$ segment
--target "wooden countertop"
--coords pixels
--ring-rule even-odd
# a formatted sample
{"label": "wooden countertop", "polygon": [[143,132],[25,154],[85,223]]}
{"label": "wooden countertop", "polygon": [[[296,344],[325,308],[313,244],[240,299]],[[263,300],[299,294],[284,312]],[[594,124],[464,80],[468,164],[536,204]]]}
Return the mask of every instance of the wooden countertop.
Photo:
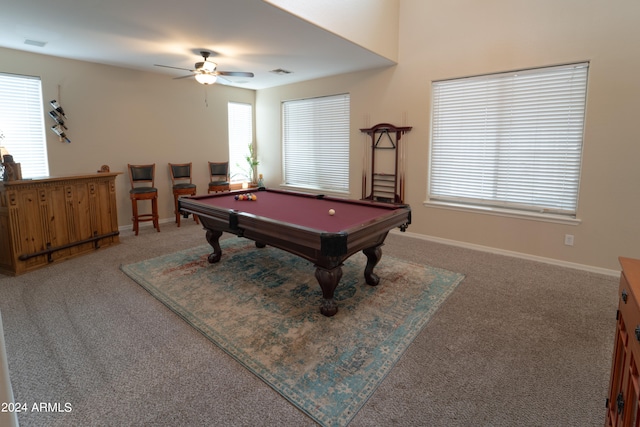
{"label": "wooden countertop", "polygon": [[0,181],[0,185],[11,186],[30,185],[28,184],[38,183],[55,182],[67,180],[73,180],[91,178],[110,177],[114,177],[118,175],[122,174],[122,172],[96,172],[98,173],[82,174],[78,174],[62,176],[57,176],[39,177],[30,179],[26,179],[9,181]]}

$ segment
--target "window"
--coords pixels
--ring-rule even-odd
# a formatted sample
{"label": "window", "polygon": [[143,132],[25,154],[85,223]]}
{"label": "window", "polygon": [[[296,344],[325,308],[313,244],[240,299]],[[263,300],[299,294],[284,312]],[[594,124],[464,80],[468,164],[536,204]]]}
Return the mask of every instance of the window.
{"label": "window", "polygon": [[252,181],[253,175],[253,171],[246,158],[251,155],[250,148],[253,142],[253,135],[252,104],[228,102],[228,109],[229,154],[230,176],[232,182]]}
{"label": "window", "polygon": [[436,82],[432,86],[432,125],[429,200],[450,203],[572,216],[576,214],[581,163],[583,128],[585,109],[588,63],[582,63]]}
{"label": "window", "polygon": [[299,187],[329,191],[349,192],[349,141],[350,119],[350,96],[346,94],[332,96],[283,102],[283,130],[284,176],[285,184]]}
{"label": "window", "polygon": [[23,76],[10,74],[0,73],[0,144],[14,157],[14,161],[20,163],[23,178],[28,178],[48,176],[49,172],[44,129],[44,120],[42,96],[40,79],[36,77]]}

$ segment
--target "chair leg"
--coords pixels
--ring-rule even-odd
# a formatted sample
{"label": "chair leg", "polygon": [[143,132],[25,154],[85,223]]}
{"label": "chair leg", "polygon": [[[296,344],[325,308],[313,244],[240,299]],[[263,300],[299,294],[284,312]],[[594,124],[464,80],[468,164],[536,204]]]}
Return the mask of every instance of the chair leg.
{"label": "chair leg", "polygon": [[158,204],[158,200],[157,196],[152,199],[152,206],[153,224],[159,233],[160,231],[159,223]]}
{"label": "chair leg", "polygon": [[131,200],[132,202],[132,211],[133,215],[132,219],[133,225],[133,230],[136,236],[138,235],[139,227],[138,221],[138,217],[137,200],[132,198]]}
{"label": "chair leg", "polygon": [[174,208],[175,218],[176,216],[175,222],[176,222],[178,227],[180,227],[181,223],[180,212],[179,214],[178,205],[178,194],[176,193],[174,193]]}

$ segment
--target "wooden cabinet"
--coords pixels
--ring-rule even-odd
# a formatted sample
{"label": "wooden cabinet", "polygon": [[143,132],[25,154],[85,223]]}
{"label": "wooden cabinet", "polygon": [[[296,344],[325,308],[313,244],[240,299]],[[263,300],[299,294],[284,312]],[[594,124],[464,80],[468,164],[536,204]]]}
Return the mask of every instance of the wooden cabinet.
{"label": "wooden cabinet", "polygon": [[0,273],[11,274],[20,274],[49,264],[54,261],[68,258],[92,251],[102,246],[119,243],[115,186],[115,178],[119,173],[106,172],[86,175],[0,182]]}
{"label": "wooden cabinet", "polygon": [[640,346],[640,260],[621,257],[619,259],[622,269],[619,290],[619,300],[615,341],[613,352],[609,394],[607,402],[606,426],[638,426],[640,422],[639,415],[639,403],[640,393],[639,382]]}

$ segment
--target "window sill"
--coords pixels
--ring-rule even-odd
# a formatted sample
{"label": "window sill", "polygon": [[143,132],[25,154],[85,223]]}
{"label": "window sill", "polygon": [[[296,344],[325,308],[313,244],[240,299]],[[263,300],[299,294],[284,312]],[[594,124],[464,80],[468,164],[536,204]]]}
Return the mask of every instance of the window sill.
{"label": "window sill", "polygon": [[329,196],[340,198],[349,198],[350,194],[347,192],[334,191],[324,190],[316,188],[295,186],[286,184],[282,184],[278,187],[283,190],[315,194]]}
{"label": "window sill", "polygon": [[577,225],[581,224],[581,219],[554,214],[520,211],[491,207],[471,206],[452,203],[431,201],[426,201],[422,204],[427,207],[431,207],[465,212],[469,212],[490,215],[544,222],[547,222],[570,225]]}

